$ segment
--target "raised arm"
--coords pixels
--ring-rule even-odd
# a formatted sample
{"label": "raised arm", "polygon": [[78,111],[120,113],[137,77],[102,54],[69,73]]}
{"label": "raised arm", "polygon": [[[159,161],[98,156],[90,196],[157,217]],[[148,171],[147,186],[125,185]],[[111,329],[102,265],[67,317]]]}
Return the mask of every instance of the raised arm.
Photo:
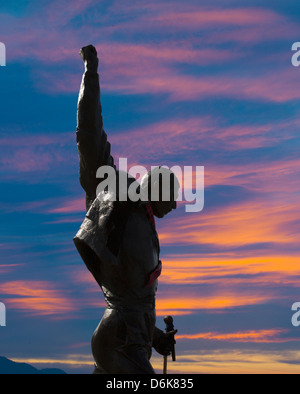
{"label": "raised arm", "polygon": [[99,76],[97,72],[98,68],[98,59],[96,49],[91,45],[80,49],[80,54],[84,62],[85,67],[85,71],[83,75],[78,99],[77,118],[77,129],[76,133],[77,139],[77,144],[79,155],[79,177],[80,183],[86,193],[86,209],[88,210],[90,205],[96,196],[96,190],[98,183],[102,180],[96,178],[97,169],[101,166],[106,165],[115,167],[113,158],[110,153],[110,144],[107,140],[107,136],[103,128],[102,110],[100,99],[100,93]]}

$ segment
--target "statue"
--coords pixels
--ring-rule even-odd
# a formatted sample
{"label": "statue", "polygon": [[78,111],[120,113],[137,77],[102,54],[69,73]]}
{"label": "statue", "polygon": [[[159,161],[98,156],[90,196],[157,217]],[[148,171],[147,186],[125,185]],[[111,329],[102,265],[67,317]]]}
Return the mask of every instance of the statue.
{"label": "statue", "polygon": [[[147,198],[136,202],[120,199],[120,190],[115,190],[115,196],[108,190],[104,190],[99,193],[97,187],[101,181],[96,175],[98,167],[108,166],[116,170],[116,177],[120,176],[110,152],[110,145],[103,127],[98,68],[98,60],[96,48],[91,45],[81,48],[80,53],[85,66],[78,100],[77,123],[77,143],[79,155],[79,175],[80,183],[86,194],[86,216],[74,239],[75,245],[84,262],[103,292],[107,305],[103,316],[93,335],[91,344],[95,365],[94,374],[154,374],[155,372],[150,362],[152,347],[159,353],[165,356],[170,354],[174,346],[176,329],[166,333],[156,327],[155,298],[157,287],[157,279],[161,271],[160,251],[154,216],[161,218],[176,207],[176,200],[179,187],[179,183],[175,175],[169,171],[171,182],[168,200],[163,199],[161,192],[157,201],[151,201],[151,187],[162,187],[159,172],[160,167],[148,172],[142,179],[139,188],[147,194]],[[137,181],[128,175],[126,188]]]}

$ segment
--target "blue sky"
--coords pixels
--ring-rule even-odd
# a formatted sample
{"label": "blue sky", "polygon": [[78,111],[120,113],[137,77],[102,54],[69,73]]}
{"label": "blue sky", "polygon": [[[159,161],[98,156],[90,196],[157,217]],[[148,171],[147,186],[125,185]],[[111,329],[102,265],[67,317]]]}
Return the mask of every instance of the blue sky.
{"label": "blue sky", "polygon": [[[103,313],[104,303],[102,295],[85,268],[73,245],[72,239],[84,217],[84,194],[78,182],[78,158],[75,140],[77,99],[83,68],[78,52],[83,45],[96,45],[99,57],[104,126],[110,140],[114,157],[127,157],[129,165],[138,164],[148,167],[158,164],[205,167],[205,206],[203,212],[187,214],[182,205],[169,217],[157,222],[161,244],[163,268],[157,295],[157,325],[164,329],[163,316],[172,313],[178,333],[177,347],[178,361],[170,366],[175,373],[261,372],[294,373],[298,370],[300,329],[291,325],[291,305],[299,299],[299,146],[299,110],[300,106],[299,69],[291,65],[291,45],[299,39],[300,11],[296,1],[251,2],[250,6],[241,1],[170,1],[34,1],[10,1],[0,7],[0,42],[5,43],[7,52],[6,67],[0,67],[1,100],[0,113],[1,220],[0,299],[7,307],[7,327],[0,327],[1,355],[35,365],[60,367],[70,373],[89,373],[92,368],[90,338]],[[161,358],[154,351],[153,364],[158,372],[161,368]]]}

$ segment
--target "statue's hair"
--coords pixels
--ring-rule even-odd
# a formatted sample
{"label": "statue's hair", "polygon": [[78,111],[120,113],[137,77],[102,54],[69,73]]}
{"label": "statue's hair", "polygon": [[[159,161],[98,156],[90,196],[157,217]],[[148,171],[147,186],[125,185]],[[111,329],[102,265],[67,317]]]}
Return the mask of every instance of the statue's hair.
{"label": "statue's hair", "polygon": [[170,200],[170,192],[174,194],[175,190],[177,190],[180,186],[179,182],[174,172],[169,169],[165,167],[160,166],[152,169],[145,174],[141,180],[141,193],[146,199],[150,201],[154,201],[161,200],[166,201]]}

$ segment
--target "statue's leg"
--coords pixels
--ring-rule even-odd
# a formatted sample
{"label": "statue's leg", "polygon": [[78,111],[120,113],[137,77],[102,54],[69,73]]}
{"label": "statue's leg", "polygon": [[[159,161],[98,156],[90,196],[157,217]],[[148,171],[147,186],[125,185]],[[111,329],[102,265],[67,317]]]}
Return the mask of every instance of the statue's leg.
{"label": "statue's leg", "polygon": [[94,373],[123,374],[155,374],[148,357],[149,353],[146,347],[127,343],[127,328],[122,317],[122,315],[117,309],[107,309],[92,338],[92,350],[96,367]]}

